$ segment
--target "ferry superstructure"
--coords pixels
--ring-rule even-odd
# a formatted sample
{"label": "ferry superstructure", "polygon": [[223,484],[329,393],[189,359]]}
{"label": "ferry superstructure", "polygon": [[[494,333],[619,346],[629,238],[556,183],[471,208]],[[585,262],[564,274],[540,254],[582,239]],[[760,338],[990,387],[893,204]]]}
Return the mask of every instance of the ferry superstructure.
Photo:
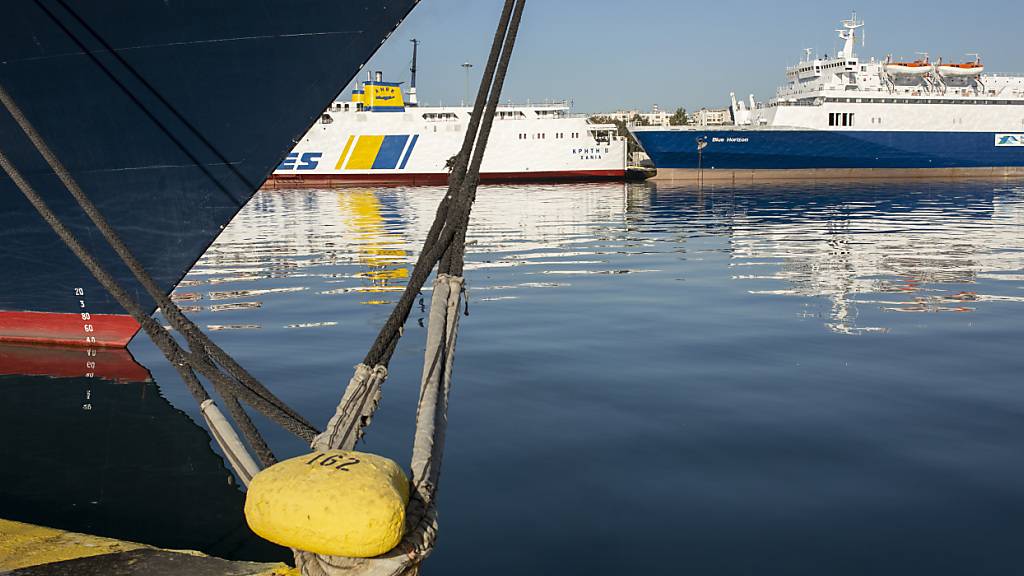
{"label": "ferry superstructure", "polygon": [[[12,0],[0,23],[0,83],[164,292],[169,292],[270,174],[294,144],[416,5],[416,0],[310,0],[294,3],[259,0],[106,0],[102,2],[65,2],[61,0]],[[8,176],[0,174],[0,259],[5,266],[0,288],[0,341],[112,347],[125,346],[139,327],[59,239]],[[52,209],[99,261],[146,309],[156,305],[106,243],[11,116],[0,107],[0,148]]]}
{"label": "ferry superstructure", "polygon": [[926,55],[913,60],[861,59],[854,51],[864,25],[854,14],[838,32],[844,48],[833,57],[813,58],[810,49],[796,66],[786,69],[787,81],[767,103],[759,103],[751,96],[748,104],[731,97],[734,125],[718,127],[631,127],[632,132],[653,160],[661,177],[692,177],[698,171],[703,178],[928,175],[997,176],[1024,175],[1024,76],[987,74],[979,56],[965,62],[930,61]]}
{"label": "ferry superstructure", "polygon": [[[410,90],[410,105],[406,105],[401,83],[384,81],[379,71],[355,88],[350,102],[334,102],[322,115],[274,172],[269,184],[276,186],[328,186],[338,184],[371,183],[441,184],[446,183],[451,160],[461,148],[472,107],[428,107],[415,105],[414,91]],[[481,180],[486,182],[607,180],[624,178],[626,165],[626,140],[617,135],[615,125],[590,124],[585,116],[571,114],[567,101],[540,105],[503,105],[498,108],[481,169]]]}

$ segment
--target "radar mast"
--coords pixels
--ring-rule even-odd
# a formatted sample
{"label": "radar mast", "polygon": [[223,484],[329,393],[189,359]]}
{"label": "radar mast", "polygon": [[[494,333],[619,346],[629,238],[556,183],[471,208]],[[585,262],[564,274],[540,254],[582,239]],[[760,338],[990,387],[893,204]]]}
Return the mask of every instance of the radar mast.
{"label": "radar mast", "polygon": [[857,19],[856,12],[853,12],[851,18],[841,22],[843,28],[835,30],[839,33],[839,38],[845,41],[844,49],[837,57],[844,58],[855,58],[854,47],[856,38],[863,35],[857,33],[857,30],[864,27],[864,22]]}

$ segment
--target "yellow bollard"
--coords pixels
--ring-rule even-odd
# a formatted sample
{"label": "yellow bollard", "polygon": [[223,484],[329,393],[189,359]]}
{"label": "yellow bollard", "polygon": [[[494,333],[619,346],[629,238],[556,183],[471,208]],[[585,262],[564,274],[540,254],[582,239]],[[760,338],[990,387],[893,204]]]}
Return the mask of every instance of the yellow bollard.
{"label": "yellow bollard", "polygon": [[245,515],[250,528],[258,535],[277,544],[320,554],[355,557],[373,557],[389,551],[400,542],[404,531],[405,509],[409,499],[409,483],[401,468],[392,460],[376,455],[352,451],[331,450],[317,452],[283,461],[258,473],[251,481],[245,502]]}

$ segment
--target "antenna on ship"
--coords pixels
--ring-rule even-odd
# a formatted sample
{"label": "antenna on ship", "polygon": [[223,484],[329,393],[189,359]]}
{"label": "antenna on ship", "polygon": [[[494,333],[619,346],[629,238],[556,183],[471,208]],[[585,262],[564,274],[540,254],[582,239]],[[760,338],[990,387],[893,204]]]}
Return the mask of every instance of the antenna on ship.
{"label": "antenna on ship", "polygon": [[413,44],[413,55],[410,69],[411,75],[411,80],[409,92],[409,100],[408,104],[410,107],[414,107],[418,106],[416,83],[417,61],[417,48],[419,43],[418,39],[413,38],[409,41]]}
{"label": "antenna on ship", "polygon": [[850,19],[841,21],[843,28],[835,31],[839,33],[839,38],[845,40],[844,48],[839,57],[851,58],[855,57],[854,51],[855,41],[858,35],[857,30],[864,27],[864,21],[858,21],[856,12],[854,11]]}

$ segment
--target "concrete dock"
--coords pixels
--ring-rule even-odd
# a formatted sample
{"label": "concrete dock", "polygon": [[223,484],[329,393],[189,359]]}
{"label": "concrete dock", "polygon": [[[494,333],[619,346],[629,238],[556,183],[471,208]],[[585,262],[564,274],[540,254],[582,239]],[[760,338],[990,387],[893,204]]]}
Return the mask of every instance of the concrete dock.
{"label": "concrete dock", "polygon": [[284,564],[272,564],[230,561],[212,557],[193,551],[164,550],[142,544],[70,532],[0,519],[0,576],[111,576],[115,575],[184,576],[298,576],[298,571]]}

